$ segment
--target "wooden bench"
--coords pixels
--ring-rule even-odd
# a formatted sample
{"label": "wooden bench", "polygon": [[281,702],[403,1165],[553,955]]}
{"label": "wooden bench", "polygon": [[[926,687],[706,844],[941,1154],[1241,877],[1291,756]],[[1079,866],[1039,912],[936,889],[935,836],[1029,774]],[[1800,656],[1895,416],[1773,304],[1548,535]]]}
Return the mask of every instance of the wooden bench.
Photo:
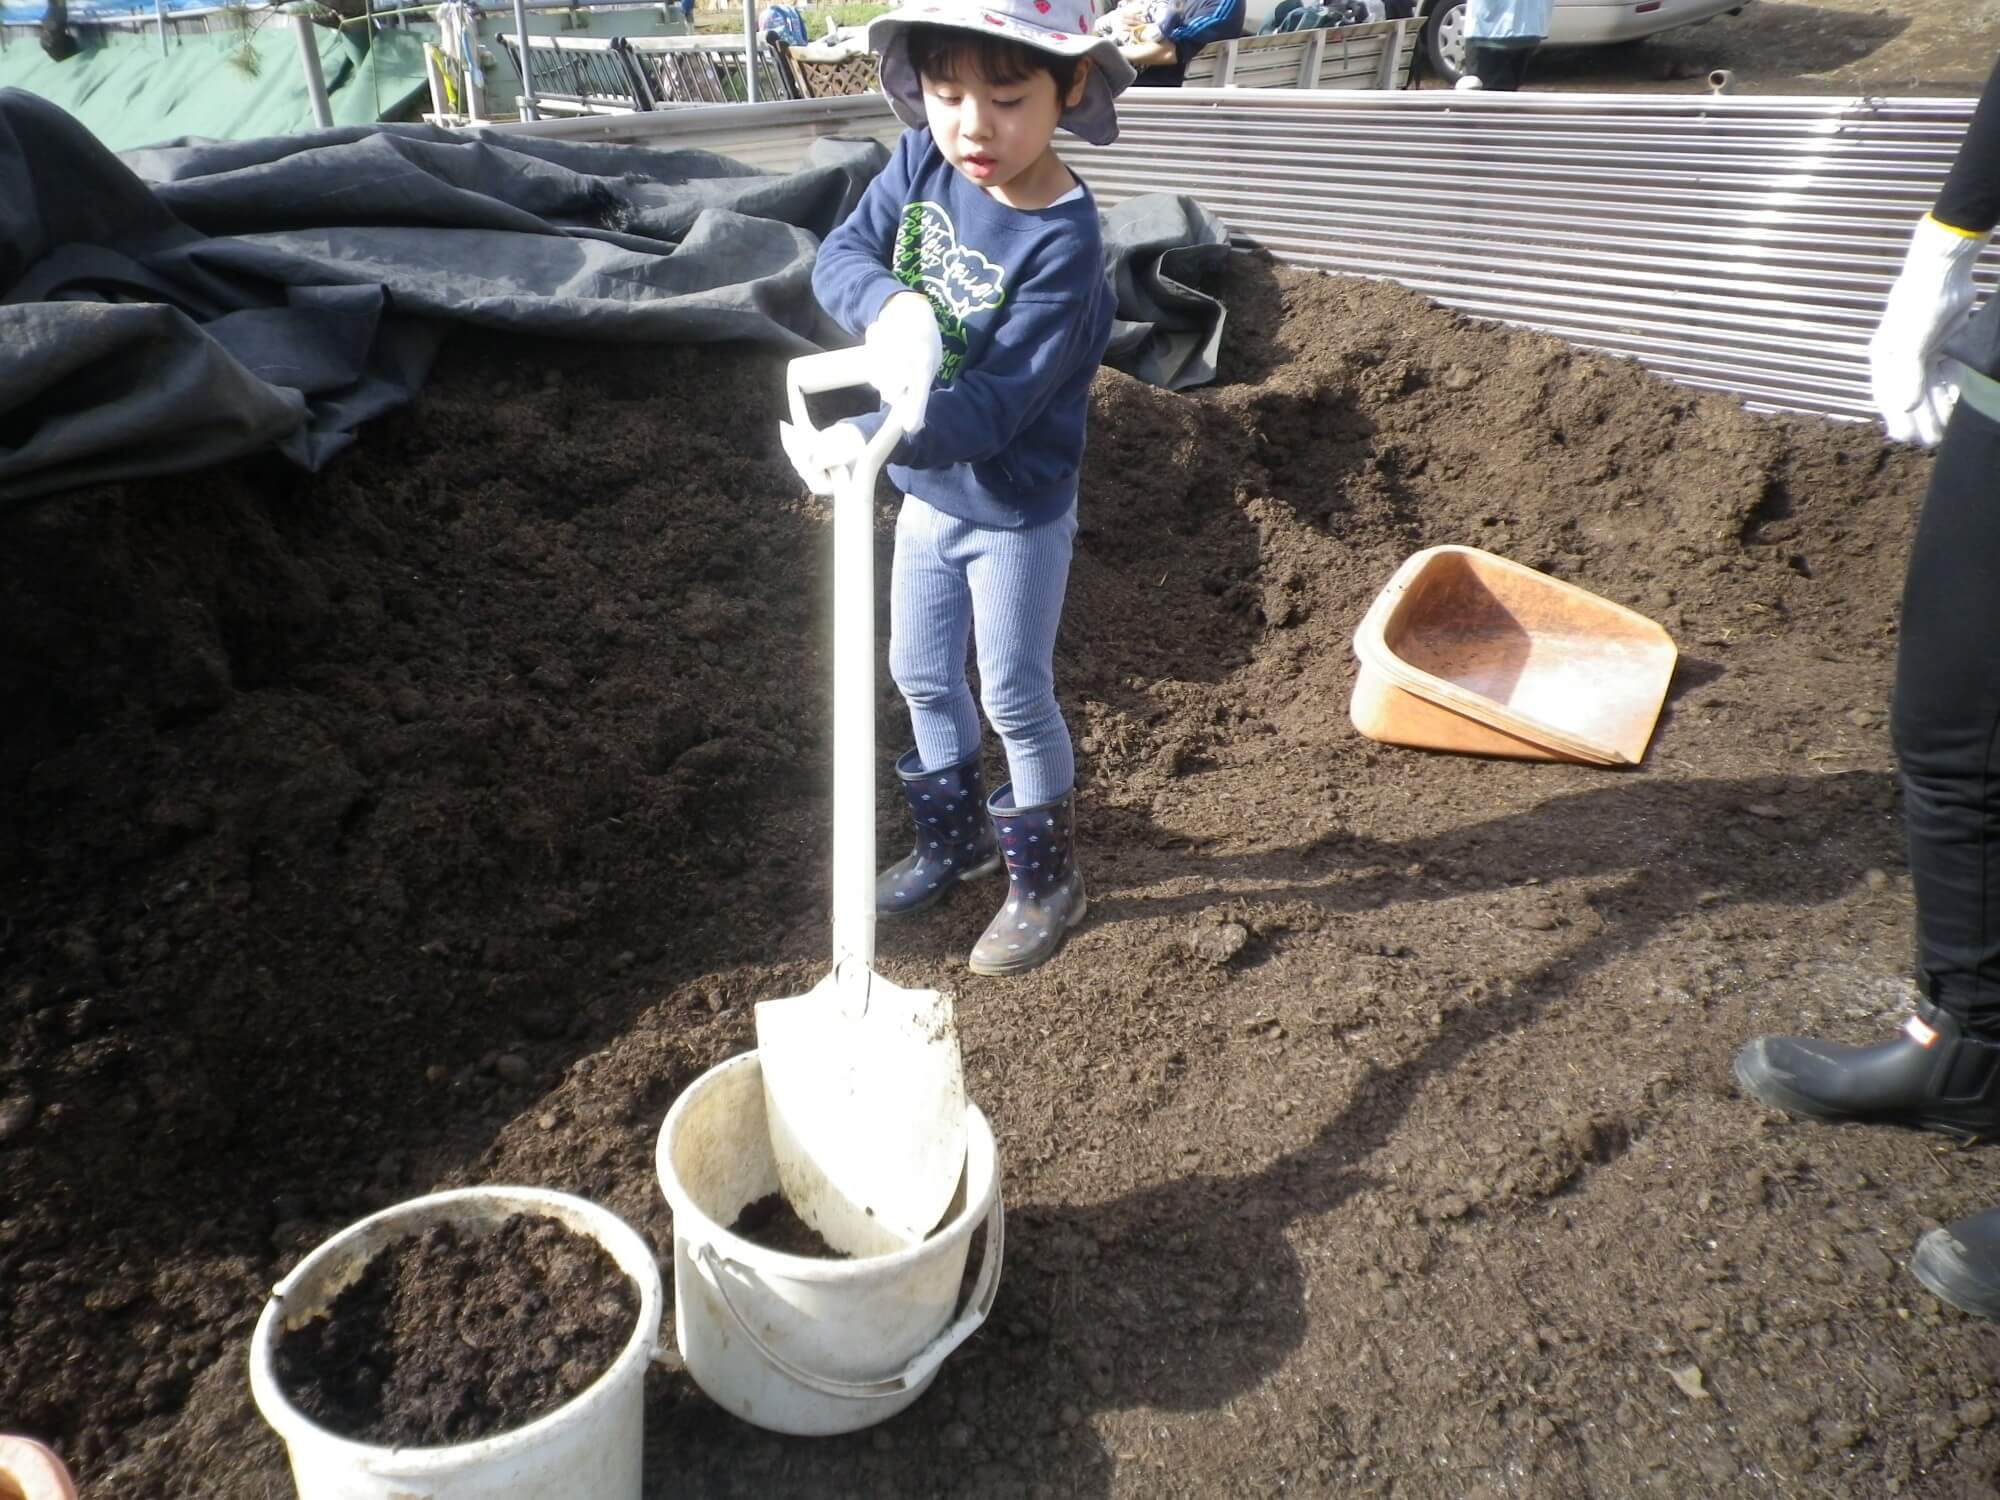
{"label": "wooden bench", "polygon": [[1390,20],[1242,38],[1209,44],[1190,61],[1183,81],[1186,87],[1213,87],[1328,89],[1399,89],[1409,86],[1421,25],[1419,20]]}

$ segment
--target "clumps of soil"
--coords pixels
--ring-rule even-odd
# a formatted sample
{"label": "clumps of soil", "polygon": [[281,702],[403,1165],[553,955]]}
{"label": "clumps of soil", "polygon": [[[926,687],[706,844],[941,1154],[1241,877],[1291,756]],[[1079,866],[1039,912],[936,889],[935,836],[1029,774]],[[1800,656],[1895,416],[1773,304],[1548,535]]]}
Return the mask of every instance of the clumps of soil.
{"label": "clumps of soil", "polygon": [[[1759,1030],[1879,1041],[1907,998],[1911,908],[1885,711],[1905,550],[1931,460],[1864,425],[1759,415],[1542,336],[1469,321],[1398,287],[1230,258],[1221,378],[1185,394],[1099,374],[1056,685],[1078,747],[1078,838],[1093,909],[1054,964],[1012,981],[964,973],[994,893],[971,889],[880,935],[881,973],[957,991],[968,1090],[996,1125],[1008,1200],[1006,1267],[990,1319],[902,1419],[807,1448],[739,1421],[664,1366],[648,1375],[647,1495],[824,1495],[1123,1496],[1170,1494],[1936,1497],[1997,1493],[2000,1423],[1992,1331],[1939,1309],[1901,1264],[1923,1229],[1992,1204],[1992,1163],[1904,1133],[1788,1125],[1735,1094],[1729,1055]],[[783,356],[739,347],[610,347],[464,332],[427,387],[316,476],[268,460],[78,491],[0,516],[0,1412],[74,1461],[87,1499],[273,1500],[290,1493],[285,1454],[244,1389],[245,1345],[272,1280],[346,1222],[422,1191],[466,1181],[546,1183],[605,1203],[661,1250],[673,1237],[653,1158],[662,1117],[689,1080],[754,1043],[753,1002],[806,990],[826,967],[828,507],[805,497],[778,444]],[[1485,546],[1659,619],[1681,659],[1647,762],[1629,773],[1429,755],[1367,742],[1347,722],[1355,624],[1409,552],[1446,541]],[[884,777],[909,723],[885,672],[876,727]],[[896,798],[881,797],[877,848],[908,838]],[[885,486],[875,540],[887,580],[894,500]]]}
{"label": "clumps of soil", "polygon": [[825,1259],[850,1259],[847,1254],[836,1249],[815,1229],[803,1220],[782,1193],[772,1193],[756,1200],[745,1207],[730,1228],[731,1232],[758,1245],[784,1254]]}
{"label": "clumps of soil", "polygon": [[337,1435],[381,1446],[442,1446],[479,1440],[522,1427],[572,1400],[605,1372],[630,1338],[640,1305],[637,1288],[600,1245],[551,1219],[514,1214],[487,1233],[467,1233],[439,1224],[382,1249],[358,1279],[335,1298],[327,1314],[281,1336],[274,1352],[280,1384],[299,1411]]}

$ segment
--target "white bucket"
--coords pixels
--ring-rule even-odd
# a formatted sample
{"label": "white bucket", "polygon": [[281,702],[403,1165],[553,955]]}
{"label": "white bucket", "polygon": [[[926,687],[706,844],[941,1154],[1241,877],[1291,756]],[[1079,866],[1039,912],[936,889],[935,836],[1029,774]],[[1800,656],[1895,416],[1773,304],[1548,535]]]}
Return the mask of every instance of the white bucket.
{"label": "white bucket", "polygon": [[[890,1253],[847,1260],[795,1256],[771,1250],[728,1231],[746,1206],[781,1189],[770,1141],[759,1057],[754,1050],[721,1063],[690,1084],[669,1111],[659,1137],[656,1165],[673,1214],[676,1339],[688,1371],[706,1393],[734,1415],[769,1430],[801,1436],[851,1432],[900,1413],[928,1387],[944,1359],[984,1322],[995,1299],[1003,1256],[1003,1217],[993,1136],[983,1113],[968,1103],[966,1173],[943,1225],[924,1241]],[[983,1224],[987,1232],[983,1259],[966,1309],[952,1318],[974,1231]]]}
{"label": "white bucket", "polygon": [[[315,1249],[276,1286],[254,1331],[249,1368],[257,1408],[287,1444],[299,1500],[512,1500],[555,1495],[589,1496],[593,1500],[640,1500],[644,1374],[657,1343],[663,1293],[658,1265],[644,1240],[614,1214],[584,1199],[540,1188],[484,1186],[432,1194],[397,1205],[357,1222]],[[384,1247],[438,1224],[490,1231],[514,1213],[550,1218],[596,1241],[639,1288],[640,1306],[633,1334],[609,1368],[574,1399],[526,1425],[487,1439],[445,1446],[389,1448],[341,1438],[312,1422],[288,1400],[277,1379],[273,1353],[281,1332],[320,1316]]]}
{"label": "white bucket", "polygon": [[53,1451],[33,1439],[7,1435],[0,1437],[0,1500],[76,1500],[76,1490],[67,1470]]}

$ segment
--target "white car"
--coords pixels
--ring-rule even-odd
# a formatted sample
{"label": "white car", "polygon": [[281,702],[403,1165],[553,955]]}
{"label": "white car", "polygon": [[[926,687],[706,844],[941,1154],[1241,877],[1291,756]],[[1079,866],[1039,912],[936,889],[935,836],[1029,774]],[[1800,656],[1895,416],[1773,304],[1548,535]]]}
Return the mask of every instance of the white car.
{"label": "white car", "polygon": [[[1674,28],[1706,21],[1719,15],[1740,13],[1751,0],[1553,0],[1549,46],[1605,45],[1632,41]],[[1463,68],[1466,0],[1433,0],[1427,11],[1423,45],[1430,72],[1445,82],[1456,82]]]}

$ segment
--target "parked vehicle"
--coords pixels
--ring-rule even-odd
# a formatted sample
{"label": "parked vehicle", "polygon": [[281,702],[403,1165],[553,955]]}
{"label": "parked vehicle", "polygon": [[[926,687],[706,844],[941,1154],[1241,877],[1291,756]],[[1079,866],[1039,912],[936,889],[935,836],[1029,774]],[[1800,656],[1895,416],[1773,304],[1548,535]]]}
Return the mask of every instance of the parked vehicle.
{"label": "parked vehicle", "polygon": [[[1548,46],[1607,45],[1631,41],[1726,14],[1739,14],[1750,0],[1600,0],[1554,0]],[[1425,62],[1432,75],[1445,82],[1455,82],[1463,70],[1466,0],[1432,0],[1424,35]]]}

